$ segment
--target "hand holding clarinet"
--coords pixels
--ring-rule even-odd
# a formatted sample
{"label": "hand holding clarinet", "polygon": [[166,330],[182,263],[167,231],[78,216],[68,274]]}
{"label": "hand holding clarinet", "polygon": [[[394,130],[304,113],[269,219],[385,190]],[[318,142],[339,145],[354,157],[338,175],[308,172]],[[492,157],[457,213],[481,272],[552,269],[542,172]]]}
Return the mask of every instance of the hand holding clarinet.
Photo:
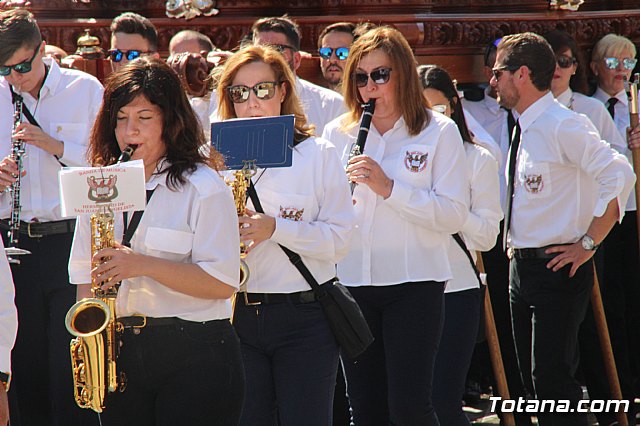
{"label": "hand holding clarinet", "polygon": [[391,195],[393,184],[393,180],[386,175],[379,164],[369,156],[363,154],[365,145],[375,108],[375,103],[376,99],[372,98],[367,103],[363,104],[363,110],[359,133],[356,141],[352,146],[346,171],[351,185],[352,194],[356,185],[361,183],[367,185],[372,191],[386,199]]}

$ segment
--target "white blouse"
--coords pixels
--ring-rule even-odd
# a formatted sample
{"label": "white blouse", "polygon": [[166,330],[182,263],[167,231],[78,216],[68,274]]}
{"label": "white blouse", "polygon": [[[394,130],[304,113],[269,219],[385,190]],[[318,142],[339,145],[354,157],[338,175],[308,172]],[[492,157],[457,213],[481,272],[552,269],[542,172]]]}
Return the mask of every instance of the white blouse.
{"label": "white blouse", "polygon": [[[468,175],[462,141],[457,127],[453,121],[438,113],[430,113],[430,122],[417,136],[408,135],[404,119],[400,118],[391,129],[382,135],[371,125],[364,153],[380,164],[387,176],[395,181],[390,198],[385,200],[362,183],[356,187],[353,196],[355,201],[356,229],[349,254],[338,266],[338,274],[343,283],[350,286],[376,285],[380,286],[423,281],[446,281],[452,277],[447,254],[451,234],[460,230],[468,215]],[[359,125],[347,133],[340,130],[341,119],[336,119],[325,127],[324,137],[333,142],[341,153],[343,165],[347,163],[351,146],[355,142]]]}
{"label": "white blouse", "polygon": [[[354,217],[349,186],[334,145],[323,139],[310,137],[293,148],[293,166],[285,168],[259,169],[253,179],[260,202],[266,214],[276,218],[276,228],[271,238],[258,244],[247,256],[245,260],[250,270],[250,276],[246,285],[248,293],[288,293],[310,290],[310,286],[277,244],[282,245],[298,253],[316,280],[321,284],[336,276],[335,266],[348,252],[354,221]],[[247,207],[254,209],[250,199]]]}
{"label": "white blouse", "polygon": [[[469,189],[470,199],[470,211],[461,231],[463,239],[475,262],[477,251],[487,251],[495,245],[497,236],[499,232],[499,223],[503,216],[500,204],[498,171],[496,162],[492,155],[484,148],[475,144],[465,143],[466,162],[470,177]],[[457,242],[452,238],[449,246],[448,255],[454,277],[448,281],[445,292],[450,293],[479,287],[478,280],[467,256]]]}
{"label": "white blouse", "polygon": [[10,267],[4,252],[4,247],[2,239],[0,237],[0,372],[11,373],[11,352],[15,342],[18,324],[17,311],[14,303],[15,293]]}
{"label": "white blouse", "polygon": [[[237,215],[232,195],[219,174],[208,167],[199,165],[195,172],[185,176],[187,182],[176,191],[167,188],[165,174],[153,175],[146,185],[146,189],[156,189],[131,241],[131,246],[134,252],[178,262],[196,264],[208,274],[226,284],[237,288],[239,281],[239,240]],[[117,315],[122,317],[140,314],[152,317],[178,317],[186,320],[201,321],[231,318],[231,300],[197,298],[171,289],[148,277],[144,276],[123,280],[115,303]],[[87,215],[78,218],[69,265],[70,282],[74,284],[91,283],[90,223]],[[124,228],[122,214],[115,214],[115,240],[121,240]]]}

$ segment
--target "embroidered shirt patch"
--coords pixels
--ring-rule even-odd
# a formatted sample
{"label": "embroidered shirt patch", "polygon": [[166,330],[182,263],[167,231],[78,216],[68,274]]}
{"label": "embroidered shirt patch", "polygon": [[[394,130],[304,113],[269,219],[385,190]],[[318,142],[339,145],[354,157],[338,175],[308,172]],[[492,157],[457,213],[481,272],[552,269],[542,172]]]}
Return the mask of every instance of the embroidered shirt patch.
{"label": "embroidered shirt patch", "polygon": [[303,219],[302,218],[304,212],[304,208],[300,209],[298,209],[294,207],[286,207],[280,206],[280,210],[279,217],[286,219],[295,221],[299,221]]}
{"label": "embroidered shirt patch", "polygon": [[428,153],[424,153],[417,151],[406,151],[406,154],[404,160],[405,167],[410,171],[414,173],[418,173],[422,171],[426,168],[427,164]]}

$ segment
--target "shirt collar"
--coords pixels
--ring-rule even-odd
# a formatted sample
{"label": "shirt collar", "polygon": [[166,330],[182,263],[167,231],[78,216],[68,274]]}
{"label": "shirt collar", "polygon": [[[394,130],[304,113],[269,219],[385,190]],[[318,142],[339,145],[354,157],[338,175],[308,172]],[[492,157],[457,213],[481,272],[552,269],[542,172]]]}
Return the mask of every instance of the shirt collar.
{"label": "shirt collar", "polygon": [[40,91],[40,98],[50,93],[55,94],[61,79],[61,73],[60,68],[55,60],[49,57],[45,57],[43,60],[44,64],[50,68],[46,76],[42,87]]}
{"label": "shirt collar", "polygon": [[[595,93],[594,93],[593,97],[603,102],[603,103],[607,103],[610,98],[613,98],[609,94],[604,91],[598,86]],[[620,90],[614,97],[617,98],[619,102],[620,102],[626,106],[628,105],[628,99],[624,90]]]}
{"label": "shirt collar", "polygon": [[531,125],[535,122],[535,120],[556,102],[551,91],[549,91],[536,101],[525,110],[519,118],[520,127],[522,132],[523,132]]}
{"label": "shirt collar", "polygon": [[497,101],[498,100],[494,98],[489,95],[491,88],[489,85],[485,90],[485,95],[483,100],[487,109],[493,113],[494,115],[498,115],[500,112],[500,108],[501,108]]}
{"label": "shirt collar", "polygon": [[556,99],[558,102],[567,107],[571,104],[571,99],[573,95],[573,91],[569,87],[568,89],[559,95]]}

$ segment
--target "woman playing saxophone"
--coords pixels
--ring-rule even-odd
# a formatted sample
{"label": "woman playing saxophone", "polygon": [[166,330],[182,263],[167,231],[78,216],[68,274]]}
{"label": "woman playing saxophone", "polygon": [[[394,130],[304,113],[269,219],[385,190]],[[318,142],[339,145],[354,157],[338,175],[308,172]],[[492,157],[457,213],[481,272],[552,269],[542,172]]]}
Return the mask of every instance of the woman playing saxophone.
{"label": "woman playing saxophone", "polygon": [[[177,75],[161,60],[142,58],[132,62],[112,75],[106,85],[104,99],[91,135],[89,153],[92,164],[98,166],[113,164],[127,145],[137,145],[131,159],[144,161],[147,191],[153,191],[129,247],[116,242],[114,247],[100,250],[91,258],[88,219],[80,218],[75,234],[69,269],[72,283],[79,284],[77,297],[87,296],[91,277],[103,282],[102,289],[121,283],[116,300],[116,316],[124,328],[117,365],[126,375],[127,383],[125,391],[111,394],[102,415],[104,425],[199,424],[236,424],[240,414],[244,389],[244,377],[238,339],[229,321],[231,310],[230,297],[238,286],[239,272],[237,218],[233,198],[217,172],[219,154],[213,150],[209,159],[199,150],[204,138],[202,130],[181,88]],[[121,214],[115,214],[114,234],[118,241],[132,222],[126,223]],[[92,260],[101,262],[92,271],[90,265]]]}

